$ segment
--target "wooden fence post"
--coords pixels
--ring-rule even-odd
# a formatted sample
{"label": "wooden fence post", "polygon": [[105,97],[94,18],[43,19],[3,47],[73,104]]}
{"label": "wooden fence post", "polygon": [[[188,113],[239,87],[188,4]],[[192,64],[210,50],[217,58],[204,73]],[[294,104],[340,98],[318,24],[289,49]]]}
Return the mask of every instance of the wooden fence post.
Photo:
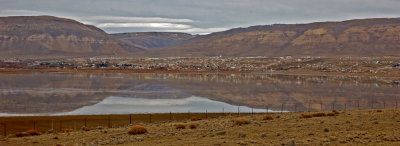
{"label": "wooden fence post", "polygon": [[150,112],[149,117],[149,122],[152,123],[152,114]]}
{"label": "wooden fence post", "polygon": [[284,105],[283,103],[281,106],[281,113],[283,113],[283,109]]}
{"label": "wooden fence post", "polygon": [[170,121],[172,121],[172,113],[171,111],[169,115]]}
{"label": "wooden fence post", "polygon": [[239,105],[237,109],[238,111],[238,116],[240,116],[240,114]]}
{"label": "wooden fence post", "polygon": [[84,126],[87,127],[87,118],[85,118],[84,121]]}
{"label": "wooden fence post", "polygon": [[130,120],[130,124],[132,124],[132,114],[129,115]]}
{"label": "wooden fence post", "polygon": [[6,123],[3,124],[4,128],[3,126],[4,130],[3,128],[4,132],[4,136],[6,137],[7,136],[7,132]]}
{"label": "wooden fence post", "polygon": [[36,130],[36,121],[34,119],[33,124],[33,129]]}
{"label": "wooden fence post", "polygon": [[206,119],[208,119],[208,113],[206,108]]}
{"label": "wooden fence post", "polygon": [[108,114],[108,128],[111,128],[110,116]]}
{"label": "wooden fence post", "polygon": [[322,110],[322,101],[320,104],[320,110],[322,113],[323,108]]}

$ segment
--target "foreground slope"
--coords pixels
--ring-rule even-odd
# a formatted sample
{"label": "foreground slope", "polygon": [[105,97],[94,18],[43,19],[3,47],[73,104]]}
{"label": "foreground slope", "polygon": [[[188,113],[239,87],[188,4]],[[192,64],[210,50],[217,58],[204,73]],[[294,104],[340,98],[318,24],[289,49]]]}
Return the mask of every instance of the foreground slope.
{"label": "foreground slope", "polygon": [[0,17],[0,52],[1,56],[62,56],[84,56],[107,55],[118,55],[137,52],[143,50],[143,49],[134,45],[129,42],[123,41],[112,37],[100,29],[90,25],[85,25],[79,22],[73,20],[48,16],[19,16],[17,17]]}
{"label": "foreground slope", "polygon": [[168,49],[148,51],[142,55],[147,56],[217,56],[221,55],[226,56],[281,56],[285,55],[302,56],[308,55],[311,56],[370,56],[393,55],[400,54],[400,18],[378,18],[374,19],[361,19],[338,22],[322,22],[306,24],[281,24],[261,26],[254,26],[246,28],[240,28],[232,29],[227,31],[214,33],[206,36],[196,37],[194,41],[180,45],[171,47]]}
{"label": "foreground slope", "polygon": [[[120,128],[111,128],[103,129],[103,127],[91,128],[91,131],[74,131],[71,127],[71,132],[48,134],[19,138],[10,138],[0,141],[0,145],[97,145],[292,145],[395,145],[399,145],[400,141],[400,134],[399,130],[400,122],[398,111],[393,109],[385,110],[366,110],[341,112],[337,115],[329,116],[306,118],[302,118],[301,114],[309,114],[307,113],[297,113],[271,114],[272,120],[265,120],[263,115],[246,116],[236,117],[236,114],[223,116],[219,118],[207,119],[196,121],[181,122],[173,121],[146,123],[142,122],[138,123],[138,119],[133,119],[134,123],[142,125],[147,129],[148,133],[140,135],[129,135],[128,132],[130,127],[124,126]],[[248,121],[249,124],[236,125],[237,121]],[[187,127],[184,129],[176,129],[177,125],[182,125]],[[194,129],[190,129],[188,125],[194,125]],[[67,127],[64,131],[70,131]],[[124,122],[129,124],[129,120]]]}

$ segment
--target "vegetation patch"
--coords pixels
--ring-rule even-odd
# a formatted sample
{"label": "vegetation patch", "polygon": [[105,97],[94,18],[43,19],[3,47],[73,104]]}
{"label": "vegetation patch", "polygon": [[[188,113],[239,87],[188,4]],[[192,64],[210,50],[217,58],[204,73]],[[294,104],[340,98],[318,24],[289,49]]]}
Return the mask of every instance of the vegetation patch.
{"label": "vegetation patch", "polygon": [[263,118],[263,120],[273,120],[274,118],[270,115],[265,115]]}
{"label": "vegetation patch", "polygon": [[191,123],[187,126],[191,129],[196,129],[197,128],[197,124],[195,123]]}
{"label": "vegetation patch", "polygon": [[144,134],[148,132],[146,128],[142,126],[138,125],[136,125],[132,127],[131,128],[128,132],[128,134],[133,135]]}
{"label": "vegetation patch", "polygon": [[312,114],[312,117],[325,117],[327,115],[324,113],[316,113]]}
{"label": "vegetation patch", "polygon": [[40,134],[37,130],[33,129],[32,129],[25,132],[29,135],[35,136],[36,135],[40,135]]}
{"label": "vegetation patch", "polygon": [[197,121],[202,120],[202,118],[196,117],[190,117],[190,120],[193,121]]}
{"label": "vegetation patch", "polygon": [[238,119],[234,121],[234,125],[239,125],[239,126],[243,125],[250,124],[250,121],[245,119]]}
{"label": "vegetation patch", "polygon": [[186,127],[186,125],[182,124],[177,124],[175,125],[176,129],[185,129]]}
{"label": "vegetation patch", "polygon": [[303,114],[302,113],[301,118],[311,118],[314,117],[310,114]]}

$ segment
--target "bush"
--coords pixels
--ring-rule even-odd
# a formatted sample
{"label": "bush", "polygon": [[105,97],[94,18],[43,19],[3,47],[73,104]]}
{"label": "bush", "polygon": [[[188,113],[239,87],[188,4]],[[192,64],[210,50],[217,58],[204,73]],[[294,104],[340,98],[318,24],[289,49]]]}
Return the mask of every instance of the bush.
{"label": "bush", "polygon": [[336,110],[332,110],[332,111],[334,114],[338,114],[340,113]]}
{"label": "bush", "polygon": [[28,135],[24,132],[18,132],[14,135],[17,137],[23,137]]}
{"label": "bush", "polygon": [[196,129],[197,128],[197,124],[193,123],[191,123],[187,126],[191,129]]}
{"label": "bush", "polygon": [[327,115],[324,113],[315,113],[311,115],[313,116],[311,117],[323,117]]}
{"label": "bush", "polygon": [[265,115],[263,118],[263,120],[273,120],[273,117],[270,115]]}
{"label": "bush", "polygon": [[198,121],[203,119],[196,117],[195,117],[190,117],[190,120],[193,121]]}
{"label": "bush", "polygon": [[379,109],[375,112],[381,112],[383,111]]}
{"label": "bush", "polygon": [[337,114],[333,113],[328,113],[327,116],[335,116]]}
{"label": "bush", "polygon": [[132,127],[131,128],[128,132],[128,134],[132,135],[143,134],[148,132],[146,128],[142,126],[138,125],[136,125]]}
{"label": "bush", "polygon": [[31,130],[26,131],[26,133],[33,136],[36,135],[40,135],[40,133],[36,130],[35,129],[31,129]]}
{"label": "bush", "polygon": [[250,124],[250,121],[243,119],[238,119],[234,121],[234,125],[239,125],[239,126],[247,124]]}
{"label": "bush", "polygon": [[183,124],[179,124],[175,125],[176,129],[185,129],[187,127]]}
{"label": "bush", "polygon": [[301,117],[304,118],[311,118],[314,117],[310,114],[302,114]]}

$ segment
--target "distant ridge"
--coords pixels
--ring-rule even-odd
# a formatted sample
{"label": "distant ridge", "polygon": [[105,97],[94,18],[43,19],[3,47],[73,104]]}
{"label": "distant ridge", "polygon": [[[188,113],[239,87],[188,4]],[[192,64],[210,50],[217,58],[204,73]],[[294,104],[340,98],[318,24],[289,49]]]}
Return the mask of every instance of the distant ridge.
{"label": "distant ridge", "polygon": [[19,16],[15,17],[0,17],[0,52],[1,56],[34,56],[38,57],[49,56],[85,56],[108,55],[121,55],[143,51],[145,48],[138,47],[129,42],[114,38],[95,26],[87,25],[81,23],[74,20],[49,16]]}
{"label": "distant ridge", "polygon": [[167,47],[179,45],[187,42],[191,39],[195,38],[197,36],[185,33],[165,32],[138,32],[136,33],[124,33],[112,34],[114,37],[125,40],[130,41],[130,42],[139,46],[142,46],[149,49],[156,49],[165,48]]}
{"label": "distant ridge", "polygon": [[142,57],[169,57],[180,56],[184,57],[221,56],[267,56],[271,57],[288,55],[297,56],[318,56],[325,57],[352,56],[400,56],[400,18],[379,18],[350,20],[339,22],[318,22],[306,24],[282,24],[255,26],[244,28],[236,28],[222,32],[218,32],[207,35],[194,35],[183,33],[161,32],[152,32],[109,34],[94,26],[83,24],[74,20],[49,16],[19,16],[15,17],[0,17],[0,57],[13,57],[17,56],[42,57],[69,56],[73,57],[84,56],[119,56]]}
{"label": "distant ridge", "polygon": [[280,56],[284,55],[303,56],[325,56],[329,57],[342,56],[367,56],[400,55],[400,18],[375,18],[373,19],[362,19],[350,20],[339,22],[318,22],[306,24],[281,24],[258,26],[253,26],[246,28],[237,28],[221,32],[218,32],[203,36],[197,37],[194,40],[187,43],[160,50],[152,50],[138,54],[142,56],[217,56],[221,55],[226,56]]}

